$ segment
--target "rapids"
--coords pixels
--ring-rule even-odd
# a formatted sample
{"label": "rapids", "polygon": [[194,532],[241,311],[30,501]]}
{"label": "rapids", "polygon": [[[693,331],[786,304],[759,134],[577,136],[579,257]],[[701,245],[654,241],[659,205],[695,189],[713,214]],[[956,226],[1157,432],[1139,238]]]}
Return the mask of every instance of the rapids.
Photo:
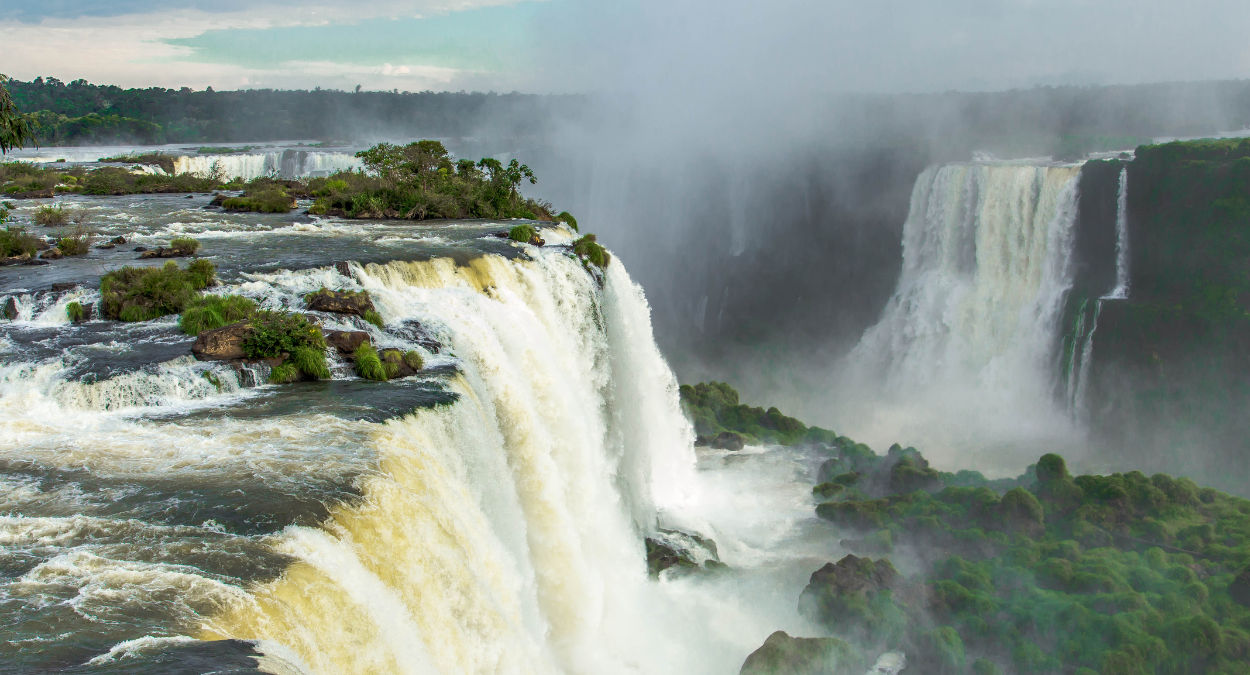
{"label": "rapids", "polygon": [[[0,302],[18,310],[0,329],[0,620],[8,628],[0,659],[20,672],[65,672],[477,673],[733,673],[773,630],[820,636],[796,614],[797,598],[812,571],[843,554],[831,527],[813,517],[811,488],[821,449],[753,447],[738,453],[692,448],[693,432],[680,410],[675,379],[653,341],[647,300],[619,261],[594,274],[566,252],[571,232],[546,227],[546,247],[520,246],[491,235],[507,225],[480,221],[427,224],[325,220],[296,215],[230,214],[204,209],[208,196],[152,196],[62,199],[105,237],[126,236],[128,244],[46,266],[0,268]],[[345,363],[332,360],[333,380],[280,386],[264,385],[264,375],[194,360],[172,317],[140,324],[66,320],[66,303],[95,301],[99,274],[134,261],[133,244],[159,245],[174,236],[195,236],[225,284],[211,292],[246,294],[267,308],[300,308],[302,295],[323,286],[369,290],[386,327],[337,314],[320,317],[327,328],[366,330],[378,346],[421,351],[427,366],[419,375],[386,383],[360,381]],[[648,577],[643,538],[662,526],[711,536],[730,570],[712,576]],[[19,224],[29,224],[35,204],[17,209]],[[71,291],[46,291],[53,281],[81,284]]]}

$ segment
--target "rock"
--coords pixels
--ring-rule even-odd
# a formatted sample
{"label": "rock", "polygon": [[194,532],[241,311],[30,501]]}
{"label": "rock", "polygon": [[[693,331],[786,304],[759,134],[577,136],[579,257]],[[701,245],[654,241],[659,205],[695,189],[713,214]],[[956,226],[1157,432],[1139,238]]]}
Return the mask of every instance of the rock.
{"label": "rock", "polygon": [[192,199],[195,197],[192,195],[187,195],[186,198],[188,199]]}
{"label": "rock", "polygon": [[333,347],[341,354],[350,356],[361,344],[371,342],[370,337],[368,333],[363,331],[329,331],[325,333],[326,344]]}
{"label": "rock", "polygon": [[1233,600],[1243,606],[1250,607],[1250,567],[1239,573],[1228,587],[1228,591]]}
{"label": "rock", "polygon": [[38,251],[43,251],[48,250],[52,248],[53,244],[46,240],[37,236],[35,239],[35,246]]}
{"label": "rock", "polygon": [[241,359],[245,356],[241,344],[243,339],[252,331],[247,321],[242,321],[215,329],[206,330],[199,333],[192,347],[192,352],[198,360],[228,360]]}
{"label": "rock", "polygon": [[93,319],[95,307],[94,303],[81,304],[82,312],[81,316],[73,320],[75,324],[89,321]]}
{"label": "rock", "polygon": [[128,243],[124,236],[117,236],[110,240],[110,244],[111,243],[116,245]]}
{"label": "rock", "polygon": [[396,374],[391,374],[388,371],[388,378],[393,379],[410,376],[419,372],[419,368],[414,368],[413,365],[420,365],[419,360],[415,363],[409,363],[405,356],[405,352],[395,348],[382,349],[379,353],[379,359],[385,364],[394,364],[393,368],[388,367],[388,370]]}
{"label": "rock", "polygon": [[837,638],[795,638],[782,631],[777,631],[768,637],[762,646],[747,657],[740,671],[740,675],[843,675],[864,671],[864,662],[862,656],[846,642]]}
{"label": "rock", "polygon": [[545,246],[545,241],[536,235],[530,238],[528,243],[532,245],[539,246]]}
{"label": "rock", "polygon": [[227,198],[226,196],[219,193],[214,194],[213,198],[206,207],[221,207]]}
{"label": "rock", "polygon": [[26,263],[32,259],[32,256],[28,253],[23,253],[18,255],[0,258],[0,266],[16,265]]}
{"label": "rock", "polygon": [[107,250],[114,249],[117,245],[110,242],[106,242],[95,247],[97,249],[103,250]]}
{"label": "rock", "polygon": [[873,560],[869,558],[848,555],[837,563],[828,563],[812,575],[799,600],[799,612],[810,620],[824,625],[834,633],[860,644],[895,644],[901,639],[908,623],[904,607],[899,604],[905,581],[888,559]]}
{"label": "rock", "polygon": [[54,260],[63,258],[64,256],[60,249],[57,247],[52,247],[41,253],[39,257],[42,259]]}
{"label": "rock", "polygon": [[492,233],[492,236],[503,239],[509,239],[509,231],[503,230]]}
{"label": "rock", "polygon": [[338,261],[334,263],[335,270],[341,275],[348,278],[354,278],[349,263],[346,261]]}
{"label": "rock", "polygon": [[73,290],[81,285],[75,282],[67,282],[65,283],[53,283],[51,287],[51,292],[64,292]]}
{"label": "rock", "polygon": [[136,252],[144,252],[148,250],[146,247],[140,246],[136,246],[133,250]]}
{"label": "rock", "polygon": [[658,576],[660,572],[671,568],[715,570],[726,567],[719,559],[715,542],[701,536],[675,530],[659,529],[654,535],[645,539],[648,567],[652,576]]}
{"label": "rock", "polygon": [[161,258],[167,258],[190,257],[193,252],[186,250],[181,250],[165,247],[159,247],[153,250],[144,250],[139,257],[140,259]]}
{"label": "rock", "polygon": [[357,315],[363,317],[367,311],[376,311],[367,292],[359,292],[331,291],[327,289],[322,290],[308,296],[308,310],[326,312]]}
{"label": "rock", "polygon": [[15,320],[18,315],[18,310],[16,300],[14,297],[9,297],[6,301],[3,307],[3,311],[5,318],[11,321]]}
{"label": "rock", "polygon": [[35,266],[48,265],[52,264],[48,260],[44,260],[33,258],[29,260],[22,264],[29,266]]}
{"label": "rock", "polygon": [[709,442],[709,446],[714,449],[722,449],[732,451],[741,451],[745,445],[744,437],[740,434],[729,431],[722,432]]}

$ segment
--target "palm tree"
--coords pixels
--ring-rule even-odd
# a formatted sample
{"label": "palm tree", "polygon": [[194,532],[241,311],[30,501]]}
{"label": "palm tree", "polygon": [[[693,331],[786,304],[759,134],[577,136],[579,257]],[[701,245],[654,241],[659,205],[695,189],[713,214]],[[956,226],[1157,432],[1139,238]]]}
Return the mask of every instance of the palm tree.
{"label": "palm tree", "polygon": [[8,91],[4,85],[10,78],[0,73],[0,155],[5,154],[10,150],[23,147],[34,140],[35,129],[31,116],[22,114],[13,101]]}

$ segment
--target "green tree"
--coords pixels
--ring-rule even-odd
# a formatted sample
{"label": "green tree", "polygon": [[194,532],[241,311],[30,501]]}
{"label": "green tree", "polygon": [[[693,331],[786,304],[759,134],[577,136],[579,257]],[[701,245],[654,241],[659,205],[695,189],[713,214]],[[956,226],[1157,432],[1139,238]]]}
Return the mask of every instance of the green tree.
{"label": "green tree", "polygon": [[13,101],[5,85],[10,79],[6,76],[0,73],[0,154],[6,154],[9,150],[23,147],[34,139],[35,129],[30,116],[22,114]]}

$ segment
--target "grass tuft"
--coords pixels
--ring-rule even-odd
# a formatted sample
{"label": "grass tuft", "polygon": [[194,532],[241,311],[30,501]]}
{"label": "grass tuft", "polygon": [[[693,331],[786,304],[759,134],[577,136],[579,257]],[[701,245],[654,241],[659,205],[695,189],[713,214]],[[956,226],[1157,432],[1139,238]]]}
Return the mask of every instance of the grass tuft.
{"label": "grass tuft", "polygon": [[257,304],[249,298],[236,295],[209,295],[194,299],[185,308],[180,319],[180,329],[188,335],[197,335],[202,331],[219,328],[251,317],[257,310]]}
{"label": "grass tuft", "polygon": [[163,316],[182,312],[185,307],[199,296],[199,291],[208,285],[214,277],[215,269],[209,261],[197,261],[184,270],[170,260],[162,268],[142,268],[124,267],[104,275],[101,280],[101,311],[104,317],[130,322],[151,320]]}
{"label": "grass tuft", "polygon": [[80,302],[74,301],[66,304],[66,309],[67,317],[72,321],[76,322],[81,320],[84,315],[84,310]]}
{"label": "grass tuft", "polygon": [[380,329],[384,329],[384,323],[379,313],[374,310],[367,310],[362,318],[366,321],[374,325]]}
{"label": "grass tuft", "polygon": [[403,362],[415,371],[423,370],[424,365],[423,358],[416,350],[406,352],[403,357]]}
{"label": "grass tuft", "polygon": [[611,260],[611,256],[605,248],[597,243],[597,237],[593,234],[587,234],[577,240],[573,243],[573,249],[574,253],[590,264],[594,264],[602,269],[607,267]]}
{"label": "grass tuft", "polygon": [[294,364],[287,362],[274,367],[271,371],[268,381],[271,384],[285,384],[294,382],[300,379],[300,371]]}
{"label": "grass tuft", "polygon": [[568,211],[564,211],[556,216],[555,220],[558,222],[563,222],[569,225],[575,232],[579,232],[577,221]]}
{"label": "grass tuft", "polygon": [[290,353],[290,358],[288,362],[293,365],[302,373],[320,379],[331,379],[331,373],[327,365],[324,349],[315,349],[311,347],[303,346],[293,349]]}
{"label": "grass tuft", "polygon": [[0,257],[8,257],[21,255],[25,253],[33,256],[37,250],[37,239],[22,227],[18,226],[9,226],[0,231]]}
{"label": "grass tuft", "polygon": [[180,255],[189,256],[197,252],[201,245],[200,241],[187,237],[171,239],[170,247]]}
{"label": "grass tuft", "polygon": [[389,377],[387,370],[383,365],[377,352],[370,343],[362,343],[354,352],[357,374],[362,378],[379,381],[387,381]]}
{"label": "grass tuft", "polygon": [[509,239],[523,243],[528,243],[538,236],[537,231],[531,226],[527,224],[520,224],[511,228],[509,232]]}
{"label": "grass tuft", "polygon": [[61,226],[66,224],[69,220],[70,214],[64,207],[58,206],[46,205],[40,207],[35,211],[34,220],[38,225],[45,226]]}

